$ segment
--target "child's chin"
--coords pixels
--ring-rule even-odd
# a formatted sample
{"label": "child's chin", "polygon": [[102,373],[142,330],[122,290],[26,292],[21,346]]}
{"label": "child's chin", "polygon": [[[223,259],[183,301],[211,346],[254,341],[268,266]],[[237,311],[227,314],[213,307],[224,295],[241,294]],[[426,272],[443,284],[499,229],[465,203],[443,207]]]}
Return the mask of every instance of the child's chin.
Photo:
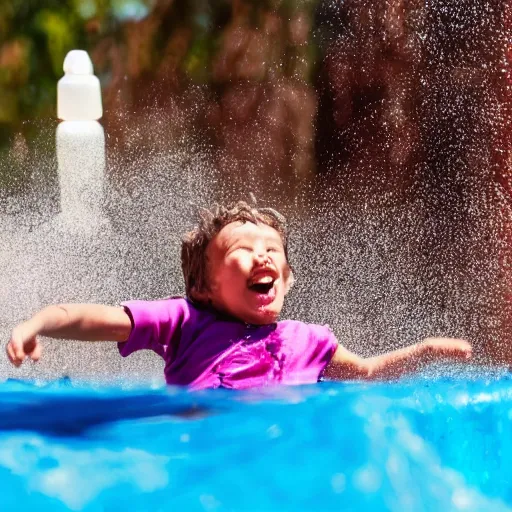
{"label": "child's chin", "polygon": [[267,307],[263,307],[258,310],[256,316],[258,320],[258,323],[263,324],[267,324],[276,322],[279,316],[280,312],[275,309],[277,308]]}

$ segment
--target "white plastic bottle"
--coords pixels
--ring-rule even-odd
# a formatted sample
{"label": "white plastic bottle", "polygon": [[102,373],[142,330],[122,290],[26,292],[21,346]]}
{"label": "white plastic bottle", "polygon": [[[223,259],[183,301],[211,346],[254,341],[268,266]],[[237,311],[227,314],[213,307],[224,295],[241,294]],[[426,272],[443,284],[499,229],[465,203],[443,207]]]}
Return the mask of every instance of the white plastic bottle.
{"label": "white plastic bottle", "polygon": [[71,50],[64,60],[64,77],[58,81],[57,95],[58,101],[57,115],[62,121],[58,126],[56,135],[60,190],[61,213],[66,222],[91,226],[102,217],[101,213],[104,195],[105,143],[104,131],[98,120],[103,115],[100,83],[93,71],[93,66],[88,54],[82,50]]}

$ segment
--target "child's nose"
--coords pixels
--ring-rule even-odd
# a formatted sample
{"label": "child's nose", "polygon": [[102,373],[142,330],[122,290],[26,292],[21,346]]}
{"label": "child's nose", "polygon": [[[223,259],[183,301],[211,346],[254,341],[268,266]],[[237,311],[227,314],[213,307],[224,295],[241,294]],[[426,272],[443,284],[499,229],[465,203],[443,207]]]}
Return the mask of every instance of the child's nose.
{"label": "child's nose", "polygon": [[256,251],[255,256],[255,258],[259,265],[260,264],[264,264],[268,262],[269,257],[266,251]]}

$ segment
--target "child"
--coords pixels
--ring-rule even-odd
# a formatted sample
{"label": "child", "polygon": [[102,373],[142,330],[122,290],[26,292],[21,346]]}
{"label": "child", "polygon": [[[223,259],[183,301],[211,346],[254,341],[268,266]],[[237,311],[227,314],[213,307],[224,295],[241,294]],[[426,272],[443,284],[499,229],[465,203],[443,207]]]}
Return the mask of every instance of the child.
{"label": "child", "polygon": [[182,245],[182,262],[187,298],[172,298],[154,301],[128,301],[118,307],[90,304],[55,305],[44,308],[27,321],[15,327],[7,347],[8,358],[18,367],[27,356],[37,361],[42,353],[37,335],[90,341],[109,340],[118,342],[119,351],[124,357],[139,349],[152,349],[165,360],[165,377],[168,384],[189,386],[194,389],[224,387],[238,389],[276,384],[304,384],[316,382],[322,377],[333,379],[392,379],[419,369],[424,363],[443,358],[464,360],[471,356],[471,347],[466,341],[446,338],[432,338],[404,349],[364,359],[343,348],[328,327],[287,320],[278,321],[285,297],[294,279],[288,262],[286,229],[283,218],[274,210],[253,208],[242,201],[228,208],[219,207],[213,212],[204,212],[197,228],[185,236]]}

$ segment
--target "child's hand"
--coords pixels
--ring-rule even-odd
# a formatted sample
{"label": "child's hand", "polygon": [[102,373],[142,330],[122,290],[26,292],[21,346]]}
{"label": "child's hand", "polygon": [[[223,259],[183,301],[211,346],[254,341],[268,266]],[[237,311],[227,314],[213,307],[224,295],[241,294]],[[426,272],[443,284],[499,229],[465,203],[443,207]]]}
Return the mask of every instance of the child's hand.
{"label": "child's hand", "polygon": [[41,353],[41,346],[35,335],[27,330],[22,324],[14,329],[6,348],[7,355],[12,364],[19,367],[27,357],[35,361],[39,360]]}
{"label": "child's hand", "polygon": [[426,338],[421,344],[429,355],[434,359],[441,359],[443,358],[459,360],[467,360],[471,358],[472,354],[472,346],[466,341],[461,339],[451,338]]}

